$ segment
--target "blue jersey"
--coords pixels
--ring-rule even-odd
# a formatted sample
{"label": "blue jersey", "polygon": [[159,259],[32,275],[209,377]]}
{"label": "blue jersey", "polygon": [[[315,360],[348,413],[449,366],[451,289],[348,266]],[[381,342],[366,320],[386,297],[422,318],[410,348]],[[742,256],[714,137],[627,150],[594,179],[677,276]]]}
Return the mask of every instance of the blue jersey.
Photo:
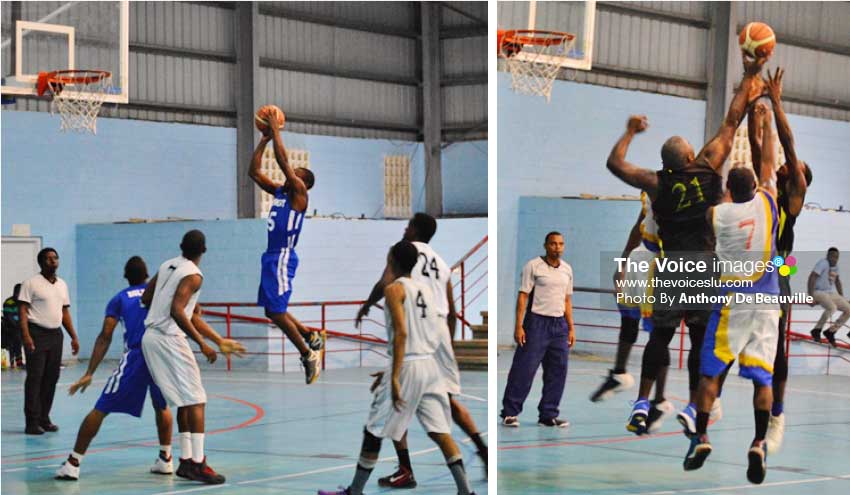
{"label": "blue jersey", "polygon": [[299,212],[293,209],[284,187],[280,187],[275,192],[275,198],[272,203],[272,206],[267,219],[268,225],[268,242],[267,253],[278,253],[284,250],[296,248],[304,217],[304,212]]}
{"label": "blue jersey", "polygon": [[148,313],[148,309],[141,305],[141,297],[147,284],[140,284],[123,289],[110,300],[105,311],[105,316],[115,318],[122,322],[125,328],[124,335],[124,339],[125,349],[136,349],[140,348],[142,339],[145,329],[144,321]]}

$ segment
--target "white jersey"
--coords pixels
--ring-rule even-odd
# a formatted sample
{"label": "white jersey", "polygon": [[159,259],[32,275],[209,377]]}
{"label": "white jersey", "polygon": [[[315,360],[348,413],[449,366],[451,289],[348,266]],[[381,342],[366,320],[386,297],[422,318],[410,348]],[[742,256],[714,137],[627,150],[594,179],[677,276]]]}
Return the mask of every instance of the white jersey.
{"label": "white jersey", "polygon": [[447,296],[447,284],[450,280],[451,270],[445,262],[433,249],[429,244],[422,242],[413,242],[419,253],[418,260],[411,273],[411,278],[428,286],[431,290],[436,310],[437,315],[443,318],[447,317],[449,312],[449,308]]}
{"label": "white jersey", "polygon": [[[148,315],[145,321],[146,329],[153,328],[164,334],[185,336],[184,332],[179,327],[171,315],[171,305],[180,281],[188,276],[197,274],[203,276],[201,271],[195,263],[179,255],[163,263],[158,270],[154,296],[150,306]],[[200,293],[200,289],[191,296],[185,309],[186,317],[191,318],[193,312]]]}
{"label": "white jersey", "polygon": [[[444,326],[440,326],[440,320],[436,313],[434,300],[430,288],[426,285],[406,277],[401,277],[392,282],[403,284],[405,295],[403,306],[407,329],[405,356],[432,356],[440,344],[439,332],[444,330]],[[395,331],[390,311],[389,305],[385,303],[385,319],[388,336],[389,355],[392,356],[395,336]]]}
{"label": "white jersey", "polygon": [[777,222],[777,211],[774,198],[767,192],[759,188],[752,200],[744,203],[725,203],[717,205],[713,208],[712,223],[716,238],[716,253],[721,265],[721,280],[725,282],[744,280],[751,280],[754,284],[752,288],[746,288],[735,292],[755,292],[778,293],[778,281],[775,267],[771,270],[757,269],[772,261],[775,251],[775,238]]}

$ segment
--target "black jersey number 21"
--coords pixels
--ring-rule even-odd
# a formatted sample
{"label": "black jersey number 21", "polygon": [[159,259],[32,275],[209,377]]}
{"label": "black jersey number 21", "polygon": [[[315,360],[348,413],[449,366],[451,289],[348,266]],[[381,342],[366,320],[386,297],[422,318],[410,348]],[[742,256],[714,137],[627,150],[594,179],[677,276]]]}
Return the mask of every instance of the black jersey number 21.
{"label": "black jersey number 21", "polygon": [[[675,195],[677,192],[680,198],[675,211],[678,212],[688,208],[692,206],[692,201],[688,198],[686,202],[688,186],[682,182],[676,182],[672,187],[672,191]],[[700,183],[697,177],[695,177],[688,183],[695,187],[697,195],[697,202],[702,203],[706,201],[702,192]]]}

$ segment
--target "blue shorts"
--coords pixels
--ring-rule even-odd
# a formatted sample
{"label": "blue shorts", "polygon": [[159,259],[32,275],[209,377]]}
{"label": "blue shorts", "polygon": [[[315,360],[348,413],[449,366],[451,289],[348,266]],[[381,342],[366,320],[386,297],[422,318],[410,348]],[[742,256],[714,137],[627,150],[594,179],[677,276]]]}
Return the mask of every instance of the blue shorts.
{"label": "blue shorts", "polygon": [[152,379],[140,348],[132,348],[124,354],[118,366],[109,378],[94,408],[104,413],[124,413],[137,417],[141,417],[146,395],[149,388],[153,406],[158,410],[166,409],[166,402],[161,392]]}
{"label": "blue shorts", "polygon": [[287,312],[289,300],[292,293],[292,284],[298,264],[298,257],[293,249],[284,249],[279,252],[263,253],[261,260],[261,281],[259,286],[257,303],[262,306],[270,313],[283,313]]}

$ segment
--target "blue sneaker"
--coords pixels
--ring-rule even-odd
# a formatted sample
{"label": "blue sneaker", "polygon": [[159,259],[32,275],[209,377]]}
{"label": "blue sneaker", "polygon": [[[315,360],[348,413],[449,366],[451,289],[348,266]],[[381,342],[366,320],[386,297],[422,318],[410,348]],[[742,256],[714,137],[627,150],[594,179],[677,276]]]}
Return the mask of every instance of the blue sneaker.
{"label": "blue sneaker", "polygon": [[690,438],[696,436],[697,433],[696,428],[696,418],[697,412],[694,404],[687,404],[689,405],[677,414],[677,421],[684,427],[683,433]]}
{"label": "blue sneaker", "polygon": [[647,433],[646,419],[647,419],[650,407],[650,402],[646,398],[635,402],[627,425],[626,426],[627,430],[638,435],[643,435]]}
{"label": "blue sneaker", "polygon": [[700,469],[712,451],[712,447],[706,434],[696,435],[691,437],[690,446],[683,464],[684,470],[688,471]]}

